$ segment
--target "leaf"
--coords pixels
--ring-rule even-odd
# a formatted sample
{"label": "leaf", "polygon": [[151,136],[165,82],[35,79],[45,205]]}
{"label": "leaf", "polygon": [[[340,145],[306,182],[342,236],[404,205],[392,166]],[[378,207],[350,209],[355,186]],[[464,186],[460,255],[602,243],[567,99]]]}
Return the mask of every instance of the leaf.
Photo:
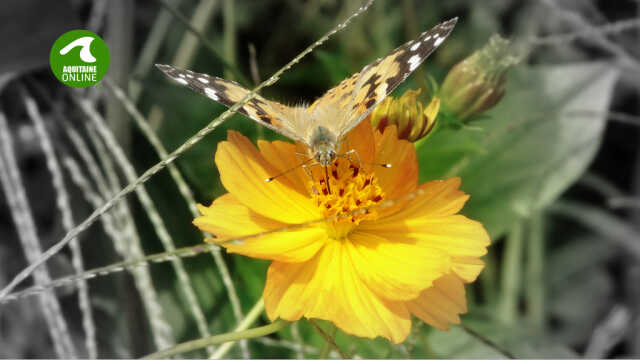
{"label": "leaf", "polygon": [[[465,321],[465,324],[485,338],[489,339],[502,349],[509,352],[518,358],[574,358],[578,356],[575,352],[553,340],[537,335],[525,326],[516,329],[506,328],[497,324],[477,320],[475,321]],[[435,330],[427,335],[427,340],[432,349],[439,357],[454,358],[506,358],[502,352],[479,339],[458,326],[454,326],[448,331]]]}
{"label": "leaf", "polygon": [[523,68],[513,72],[508,82],[506,96],[499,105],[488,113],[489,117],[461,130],[443,128],[417,147],[421,167],[420,174],[421,181],[457,176],[463,179],[463,190],[470,194],[471,198],[465,208],[465,214],[482,222],[494,238],[499,237],[514,221],[550,204],[582,174],[594,157],[599,146],[606,122],[606,114],[618,73],[616,69],[604,63],[587,63],[541,68]]}

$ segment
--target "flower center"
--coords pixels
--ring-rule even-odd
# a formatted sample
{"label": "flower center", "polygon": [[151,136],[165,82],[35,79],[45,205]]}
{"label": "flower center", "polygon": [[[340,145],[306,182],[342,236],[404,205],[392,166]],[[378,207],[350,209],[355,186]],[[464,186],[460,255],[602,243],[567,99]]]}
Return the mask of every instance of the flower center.
{"label": "flower center", "polygon": [[[337,159],[332,166],[327,168],[327,172],[314,172],[314,178],[310,182],[312,200],[322,211],[325,218],[334,218],[327,222],[327,231],[332,238],[341,239],[347,236],[361,221],[378,219],[378,213],[373,209],[365,209],[383,201],[385,195],[378,183],[375,173],[368,173],[356,164],[344,159]],[[329,186],[324,174],[328,175]],[[363,208],[363,211],[356,211]]]}

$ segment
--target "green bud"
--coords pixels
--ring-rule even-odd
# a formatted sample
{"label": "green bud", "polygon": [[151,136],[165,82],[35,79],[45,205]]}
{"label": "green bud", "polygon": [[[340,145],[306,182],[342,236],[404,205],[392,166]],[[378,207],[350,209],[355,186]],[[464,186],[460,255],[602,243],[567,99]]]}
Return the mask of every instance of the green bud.
{"label": "green bud", "polygon": [[443,112],[462,121],[482,113],[496,105],[501,99],[505,92],[506,74],[508,69],[520,61],[521,57],[515,56],[509,41],[497,35],[493,35],[487,44],[482,49],[475,51],[472,55],[455,65],[447,75],[440,89],[439,96],[442,102]]}

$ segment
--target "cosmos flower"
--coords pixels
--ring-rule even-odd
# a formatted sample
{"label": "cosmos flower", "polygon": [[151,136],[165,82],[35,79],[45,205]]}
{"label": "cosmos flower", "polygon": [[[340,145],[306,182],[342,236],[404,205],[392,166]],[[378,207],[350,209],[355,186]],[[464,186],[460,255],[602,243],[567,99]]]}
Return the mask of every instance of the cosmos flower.
{"label": "cosmos flower", "polygon": [[[194,220],[194,225],[217,236],[209,241],[218,242],[230,252],[272,261],[268,270],[263,296],[267,315],[271,319],[299,320],[303,317],[329,320],[346,333],[371,338],[382,336],[396,343],[402,342],[410,332],[412,314],[438,329],[448,329],[449,325],[459,323],[459,315],[467,311],[464,284],[474,281],[484,266],[479,258],[486,253],[490,238],[481,224],[458,214],[469,197],[459,189],[461,179],[437,180],[418,185],[418,166],[415,149],[410,142],[398,139],[395,126],[387,126],[383,134],[373,131],[369,121],[364,121],[346,137],[339,154],[354,149],[358,155],[340,157],[328,170],[330,187],[320,166],[288,172],[268,183],[265,179],[294,167],[301,162],[296,152],[304,151],[303,146],[281,141],[258,141],[258,148],[238,132],[229,131],[227,140],[219,144],[215,157],[222,183],[229,192],[215,200],[210,207],[200,206],[201,216]],[[282,232],[270,233],[236,242],[225,240],[261,233],[324,218],[329,220]],[[391,169],[374,164],[392,164]]]}

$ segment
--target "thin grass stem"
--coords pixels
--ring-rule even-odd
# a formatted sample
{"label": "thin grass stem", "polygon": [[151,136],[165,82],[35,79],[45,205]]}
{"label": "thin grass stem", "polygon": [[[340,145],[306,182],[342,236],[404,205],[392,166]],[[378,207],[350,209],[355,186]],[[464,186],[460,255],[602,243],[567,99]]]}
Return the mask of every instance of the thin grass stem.
{"label": "thin grass stem", "polygon": [[[152,67],[158,52],[163,44],[163,41],[170,28],[173,18],[172,14],[162,7],[155,18],[152,26],[139,54],[138,59],[133,69],[133,76],[129,83],[129,93],[134,103],[137,102],[142,89],[142,82]],[[182,0],[172,0],[172,6],[179,6]]]}
{"label": "thin grass stem", "polygon": [[510,359],[516,359],[517,357],[511,352],[505,349],[501,346],[496,343],[492,340],[477,332],[464,324],[460,324],[460,326],[466,333],[479,340],[486,345],[499,353],[503,356]]}
{"label": "thin grass stem", "polygon": [[333,338],[333,337],[328,334],[318,325],[314,319],[308,319],[308,320],[319,335],[324,338],[325,341],[334,349],[340,354],[341,358],[346,359],[351,358],[351,356],[342,350],[335,342]]}
{"label": "thin grass stem", "polygon": [[[47,167],[51,175],[52,183],[55,190],[56,198],[56,205],[61,215],[62,228],[67,232],[73,228],[74,224],[73,215],[70,203],[70,197],[65,186],[61,168],[56,157],[54,147],[45,127],[43,120],[35,100],[24,89],[21,92],[24,98],[27,113],[33,122],[39,142],[45,155]],[[97,357],[96,329],[93,317],[87,284],[84,280],[77,282],[79,308],[81,312],[83,328],[85,332],[85,345],[87,349],[88,357],[93,359]],[[84,263],[81,249],[77,238],[70,242],[71,258],[72,265],[76,274],[80,274],[84,272]]]}
{"label": "thin grass stem", "polygon": [[170,5],[164,0],[156,0],[176,18],[181,23],[185,26],[187,30],[197,37],[207,49],[214,57],[218,61],[235,76],[238,82],[248,86],[250,83],[247,78],[243,75],[241,71],[228,61],[227,61],[225,57],[220,55],[212,42],[207,39],[202,33],[189,22],[187,18],[183,15],[174,7]]}
{"label": "thin grass stem", "polygon": [[563,45],[581,39],[587,38],[595,34],[603,35],[616,34],[626,31],[640,28],[640,18],[632,18],[618,21],[577,31],[575,31],[563,34],[556,34],[543,37],[535,37],[524,40],[532,46]]}
{"label": "thin grass stem", "polygon": [[[156,345],[172,346],[173,342],[171,329],[164,317],[164,313],[160,304],[152,281],[150,272],[145,263],[138,263],[127,268],[133,276],[135,285],[138,290],[149,319],[152,336]],[[128,259],[132,257],[143,257],[136,231],[128,229],[122,230],[114,214],[106,213],[100,219],[105,232],[113,242],[115,249],[123,258]],[[71,176],[72,181],[81,191],[86,200],[94,207],[99,207],[103,200],[91,187],[76,161],[69,157],[65,157],[62,161]],[[78,277],[67,277],[53,281],[54,287],[76,283],[80,279],[90,279],[102,274],[111,274],[125,270],[125,267],[115,264],[108,267],[108,272],[104,267],[93,271],[86,271]],[[36,293],[43,290],[35,288]]]}
{"label": "thin grass stem", "polygon": [[[330,342],[326,341],[325,340],[325,344],[324,344],[318,357],[322,359],[328,358],[332,346]],[[329,335],[331,339],[334,339],[337,331],[337,327],[333,326],[332,325],[331,331],[330,329],[328,336]]]}
{"label": "thin grass stem", "polygon": [[[181,248],[171,252],[164,252],[126,260],[86,271],[79,275],[74,275],[58,278],[48,283],[29,287],[23,290],[12,293],[0,300],[0,304],[4,304],[30,296],[42,294],[45,291],[72,284],[76,282],[114,274],[125,270],[129,270],[146,267],[149,263],[162,263],[171,260],[176,257],[186,258],[191,257],[212,251],[218,251],[218,248],[207,244],[201,244],[193,246]],[[83,192],[85,198],[89,204],[94,206],[101,203],[102,199],[96,192],[92,190],[81,171],[79,166],[72,158],[66,157],[62,160],[64,165],[70,173],[73,181]],[[102,222],[105,232],[112,238],[116,236],[122,237],[121,232],[117,229],[111,213],[104,214],[110,220],[107,222]]]}
{"label": "thin grass stem", "polygon": [[[0,180],[16,229],[19,239],[28,262],[33,264],[41,256],[42,252],[38,237],[36,225],[33,219],[26,192],[19,171],[13,148],[13,139],[4,113],[0,111]],[[59,302],[53,293],[44,293],[40,300],[44,316],[56,353],[60,357],[76,357],[76,352],[70,337],[70,333]],[[47,268],[43,267],[34,273],[35,284],[45,284],[51,281]]]}
{"label": "thin grass stem", "polygon": [[[134,181],[137,176],[132,165],[128,160],[122,149],[113,135],[105,125],[99,113],[87,102],[81,99],[74,98],[74,100],[92,122],[105,142],[121,168],[125,174],[125,178],[130,182]],[[205,337],[208,332],[207,323],[192,286],[183,264],[180,258],[175,258],[171,262],[186,300],[200,330]],[[135,191],[151,222],[156,233],[166,251],[171,251],[175,250],[175,246],[171,237],[155,205],[147,191],[145,186],[141,186]]]}

